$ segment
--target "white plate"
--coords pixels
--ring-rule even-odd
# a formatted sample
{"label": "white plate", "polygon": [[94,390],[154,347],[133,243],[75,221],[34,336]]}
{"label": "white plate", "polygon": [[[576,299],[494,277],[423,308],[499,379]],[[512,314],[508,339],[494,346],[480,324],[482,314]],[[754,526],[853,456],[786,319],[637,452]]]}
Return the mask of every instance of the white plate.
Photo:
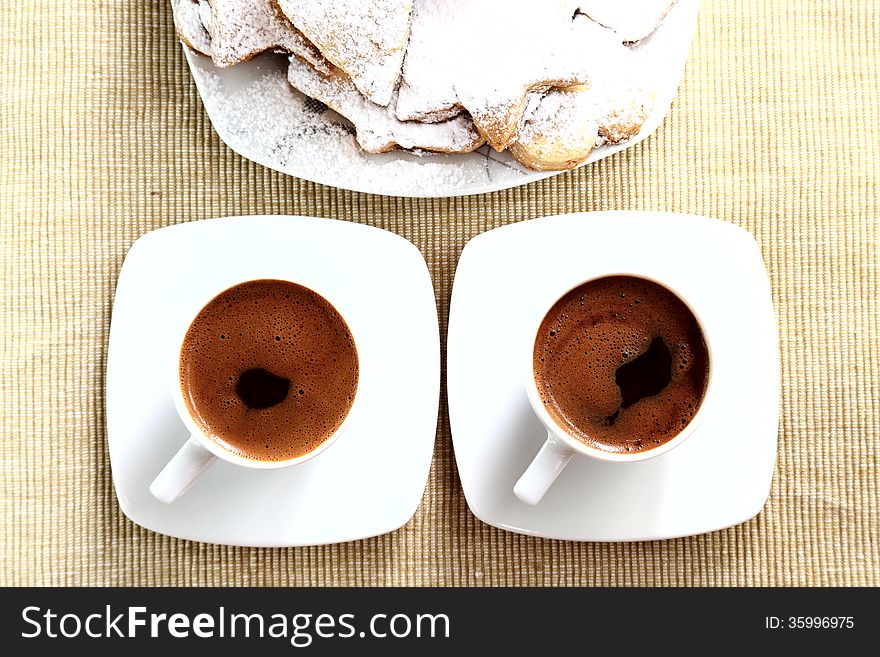
{"label": "white plate", "polygon": [[[417,248],[396,234],[348,222],[299,217],[245,217],[201,221],[160,229],[139,239],[128,253],[118,281],[109,342],[106,406],[109,446],[114,483],[121,508],[131,520],[151,530],[178,537],[215,543],[255,546],[311,545],[354,540],[391,531],[406,523],[417,508],[426,484],[436,431],[440,378],[439,332],[433,288],[425,262]],[[167,370],[179,345],[170,343],[184,313],[194,313],[192,304],[214,290],[246,279],[287,277],[314,289],[332,300],[357,336],[363,398],[348,427],[331,448],[310,462],[282,470],[257,472],[219,461],[182,497],[171,505],[161,504],[148,493],[150,482],[188,437],[173,407]]]}
{"label": "white plate", "polygon": [[[534,220],[496,229],[472,239],[463,251],[455,277],[449,321],[447,385],[452,436],[459,473],[469,507],[484,522],[511,531],[558,539],[602,541],[652,540],[702,533],[737,524],[757,515],[767,498],[775,460],[778,420],[779,368],[776,326],[767,274],[756,242],[746,230],[721,221],[667,213],[599,212]],[[672,452],[649,461],[632,464],[606,463],[576,456],[537,507],[526,506],[513,495],[512,488],[547,436],[531,409],[524,390],[521,349],[530,342],[525,333],[544,309],[544,291],[572,286],[593,275],[612,271],[652,272],[678,289],[697,307],[704,325],[712,327],[714,384],[717,388],[717,404],[691,438]]]}
{"label": "white plate", "polygon": [[[346,121],[292,89],[286,79],[286,56],[268,54],[226,69],[215,68],[208,58],[193,53],[183,45],[197,87],[211,121],[220,138],[237,153],[264,166],[307,180],[357,191],[398,196],[441,197],[489,192],[529,183],[555,174],[527,170],[506,153],[500,155],[486,146],[471,154],[447,155],[400,152],[376,155],[366,154],[357,146]],[[597,148],[586,162],[594,162],[633,145],[655,132],[671,106],[686,64],[696,24],[699,0],[679,0],[656,32],[634,48],[644,79],[640,82],[656,91],[654,108],[637,137],[622,145]]]}

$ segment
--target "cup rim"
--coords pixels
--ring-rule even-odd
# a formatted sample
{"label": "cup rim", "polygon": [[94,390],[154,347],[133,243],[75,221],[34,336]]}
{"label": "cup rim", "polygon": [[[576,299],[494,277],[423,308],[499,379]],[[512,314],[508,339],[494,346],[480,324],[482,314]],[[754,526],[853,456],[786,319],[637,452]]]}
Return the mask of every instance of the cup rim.
{"label": "cup rim", "polygon": [[[272,470],[294,466],[310,460],[328,449],[348,426],[355,411],[360,405],[362,382],[362,361],[355,333],[343,314],[324,292],[287,277],[268,276],[249,278],[226,284],[207,295],[201,295],[202,302],[192,304],[198,309],[175,331],[171,391],[175,408],[180,418],[192,437],[203,447],[219,458],[233,464],[253,469]],[[218,296],[228,290],[239,285],[262,280],[276,280],[295,284],[305,288],[320,296],[331,305],[343,320],[351,333],[359,366],[358,377],[353,398],[347,413],[342,422],[333,434],[312,450],[299,456],[281,461],[264,461],[247,458],[231,452],[205,433],[193,417],[186,403],[180,381],[180,364],[181,348],[188,331],[200,311]]]}
{"label": "cup rim", "polygon": [[[654,275],[629,271],[611,271],[589,276],[572,285],[567,285],[562,292],[553,296],[553,300],[544,309],[528,333],[529,342],[527,352],[525,386],[528,399],[533,410],[547,430],[551,438],[557,439],[576,452],[603,461],[625,463],[633,463],[649,460],[660,456],[670,451],[682,443],[693,434],[704,419],[715,389],[714,356],[711,339],[706,329],[705,320],[698,312],[691,301],[674,286]],[[656,447],[639,452],[612,452],[599,449],[580,440],[554,420],[547,410],[540,397],[534,375],[534,347],[538,332],[545,317],[557,302],[571,291],[589,282],[616,276],[639,278],[661,286],[676,296],[692,313],[700,329],[706,348],[709,366],[706,386],[697,412],[682,430],[671,439]]]}

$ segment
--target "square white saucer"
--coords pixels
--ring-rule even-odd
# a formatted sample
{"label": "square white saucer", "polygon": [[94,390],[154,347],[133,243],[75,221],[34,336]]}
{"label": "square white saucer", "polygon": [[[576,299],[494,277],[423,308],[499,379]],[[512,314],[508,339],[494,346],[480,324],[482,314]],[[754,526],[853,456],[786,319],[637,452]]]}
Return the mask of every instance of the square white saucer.
{"label": "square white saucer", "polygon": [[[450,420],[457,465],[468,505],[478,519],[502,529],[549,538],[591,541],[655,540],[707,532],[738,524],[758,514],[767,500],[775,461],[778,422],[779,368],[777,333],[768,277],[758,247],[749,232],[726,222],[685,215],[639,212],[598,212],[531,220],[493,230],[471,240],[462,252],[454,282],[449,323],[447,377]],[[678,289],[695,305],[705,325],[712,324],[712,374],[717,390],[716,403],[695,433],[682,445],[666,455],[635,464],[606,463],[576,456],[537,506],[527,506],[515,497],[511,489],[546,439],[546,432],[529,407],[524,386],[523,350],[532,340],[525,334],[553,301],[546,298],[547,290],[564,289],[600,273],[648,270]]]}
{"label": "square white saucer", "polygon": [[[191,540],[247,546],[313,545],[355,540],[396,530],[413,516],[426,486],[435,437],[439,400],[440,372],[439,331],[433,287],[420,250],[404,239],[381,229],[347,222],[303,217],[241,217],[201,221],[169,227],[145,235],[132,246],[122,267],[116,292],[109,342],[106,405],[109,447],[114,484],[121,509],[132,521],[153,531]],[[219,461],[183,496],[169,506],[154,499],[147,490],[150,482],[189,436],[174,409],[169,386],[173,380],[174,334],[197,300],[245,279],[287,277],[322,293],[337,307],[357,337],[362,397],[346,430],[326,452],[304,464],[281,470],[257,471]]]}

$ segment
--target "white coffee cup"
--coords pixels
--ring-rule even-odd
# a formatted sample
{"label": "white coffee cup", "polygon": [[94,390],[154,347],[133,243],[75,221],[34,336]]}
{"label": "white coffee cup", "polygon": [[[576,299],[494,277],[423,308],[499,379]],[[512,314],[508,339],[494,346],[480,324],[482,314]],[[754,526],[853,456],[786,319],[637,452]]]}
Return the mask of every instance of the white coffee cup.
{"label": "white coffee cup", "polygon": [[[707,331],[698,311],[678,289],[667,282],[640,273],[620,272],[610,272],[588,278],[568,287],[560,293],[548,295],[553,300],[544,309],[531,330],[527,334],[530,340],[527,346],[525,388],[529,402],[534,412],[547,430],[547,439],[528,467],[514,486],[514,495],[529,506],[538,504],[575,454],[607,462],[620,463],[634,463],[658,457],[678,447],[694,433],[705,416],[712,402],[713,392],[713,366],[711,337]],[[556,302],[572,290],[586,283],[611,276],[624,276],[642,279],[655,283],[669,290],[688,307],[696,319],[702,333],[708,354],[709,370],[703,398],[696,414],[680,432],[665,443],[641,452],[614,452],[606,451],[583,442],[553,419],[542,402],[535,379],[533,359],[535,341],[542,322]]]}
{"label": "white coffee cup", "polygon": [[[161,502],[171,503],[186,492],[207,470],[218,458],[238,466],[259,470],[272,470],[290,467],[304,463],[316,457],[330,447],[348,426],[360,397],[360,377],[348,412],[342,423],[333,434],[310,452],[291,459],[280,461],[265,461],[245,458],[228,450],[210,436],[206,434],[193,417],[185,401],[180,379],[180,353],[188,330],[198,313],[212,300],[227,289],[249,281],[242,281],[225,286],[207,297],[202,304],[196,306],[191,316],[176,334],[174,358],[170,372],[171,393],[176,410],[191,436],[154,479],[149,488],[152,495]],[[274,280],[284,280],[274,276]]]}

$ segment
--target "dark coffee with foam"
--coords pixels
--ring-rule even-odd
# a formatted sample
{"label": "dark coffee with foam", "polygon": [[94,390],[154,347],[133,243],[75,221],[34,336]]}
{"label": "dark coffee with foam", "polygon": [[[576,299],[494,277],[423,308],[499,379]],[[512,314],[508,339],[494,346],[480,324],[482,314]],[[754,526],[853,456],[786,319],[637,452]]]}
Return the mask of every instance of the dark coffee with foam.
{"label": "dark coffee with foam", "polygon": [[227,450],[242,457],[260,461],[283,461],[308,454],[337,432],[351,408],[357,388],[359,361],[353,337],[343,318],[327,300],[308,288],[282,280],[259,280],[241,284],[223,292],[204,307],[190,326],[181,349],[179,365],[180,383],[189,412],[203,431]]}
{"label": "dark coffee with foam", "polygon": [[536,336],[533,353],[534,378],[544,407],[557,423],[586,444],[604,451],[620,453],[644,452],[659,446],[675,437],[697,413],[707,386],[709,371],[708,351],[699,323],[686,305],[671,291],[655,283],[637,277],[613,276],[587,282],[564,295],[546,315]]}

